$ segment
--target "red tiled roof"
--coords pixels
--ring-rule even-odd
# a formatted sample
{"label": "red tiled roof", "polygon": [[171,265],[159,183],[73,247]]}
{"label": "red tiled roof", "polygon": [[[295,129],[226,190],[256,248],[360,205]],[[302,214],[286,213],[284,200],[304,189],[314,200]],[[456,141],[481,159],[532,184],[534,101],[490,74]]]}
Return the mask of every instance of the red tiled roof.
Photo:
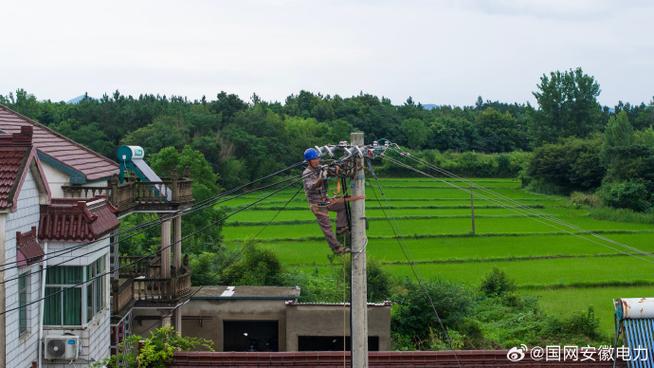
{"label": "red tiled roof", "polygon": [[40,152],[49,156],[69,167],[83,174],[87,180],[91,181],[109,177],[114,174],[119,173],[119,167],[115,162],[92,150],[79,144],[52,130],[43,125],[13,111],[4,106],[0,105],[0,130],[8,134],[19,132],[22,126],[32,126],[34,131],[33,144]]}
{"label": "red tiled roof", "polygon": [[13,208],[14,197],[17,191],[23,171],[30,155],[31,149],[31,133],[30,129],[26,127],[19,132],[12,135],[6,135],[0,136],[0,209]]}
{"label": "red tiled roof", "polygon": [[17,254],[16,252],[18,266],[20,267],[38,262],[42,259],[44,253],[36,237],[36,227],[32,227],[30,231],[24,233],[16,232],[16,238]]}
{"label": "red tiled roof", "polygon": [[89,202],[80,201],[76,199],[52,199],[51,205],[41,205],[40,218],[39,239],[66,241],[86,241],[95,240],[118,227],[119,222],[115,214],[116,209],[109,203],[103,197]]}

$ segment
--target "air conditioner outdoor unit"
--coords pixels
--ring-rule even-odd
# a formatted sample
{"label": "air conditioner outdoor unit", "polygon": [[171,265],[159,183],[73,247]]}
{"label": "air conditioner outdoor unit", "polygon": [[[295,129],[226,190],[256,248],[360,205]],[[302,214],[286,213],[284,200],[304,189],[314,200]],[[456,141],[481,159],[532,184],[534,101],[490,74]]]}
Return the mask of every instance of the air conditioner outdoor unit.
{"label": "air conditioner outdoor unit", "polygon": [[65,335],[61,335],[57,336],[45,336],[44,359],[49,360],[74,360],[78,358],[79,352],[79,336]]}

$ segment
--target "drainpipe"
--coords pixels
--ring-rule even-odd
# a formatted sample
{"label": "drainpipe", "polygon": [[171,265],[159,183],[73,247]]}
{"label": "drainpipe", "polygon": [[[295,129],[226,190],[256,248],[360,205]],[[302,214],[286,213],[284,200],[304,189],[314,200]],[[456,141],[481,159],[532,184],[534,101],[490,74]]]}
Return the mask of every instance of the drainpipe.
{"label": "drainpipe", "polygon": [[[5,223],[8,212],[4,211],[0,211],[0,264],[5,264],[5,259],[6,244],[5,241]],[[6,337],[5,320],[6,322],[5,313],[0,316],[0,366],[5,366],[6,350]],[[6,307],[5,300],[5,284],[0,284],[0,312],[4,312]],[[4,281],[5,275],[5,271],[0,271],[0,276]]]}
{"label": "drainpipe", "polygon": [[39,310],[39,318],[38,343],[38,367],[41,368],[42,367],[43,343],[43,339],[44,309],[45,293],[46,277],[47,267],[48,245],[47,240],[44,244],[44,253],[45,257],[43,262],[41,266],[42,270],[41,291],[41,298]]}

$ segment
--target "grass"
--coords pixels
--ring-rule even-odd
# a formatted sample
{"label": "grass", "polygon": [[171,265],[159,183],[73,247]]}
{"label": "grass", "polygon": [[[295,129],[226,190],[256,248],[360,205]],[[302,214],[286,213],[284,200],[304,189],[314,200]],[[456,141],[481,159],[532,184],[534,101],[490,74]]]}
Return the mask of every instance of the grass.
{"label": "grass", "polygon": [[[510,179],[476,179],[475,183],[509,198],[498,198],[475,189],[476,236],[471,236],[470,194],[439,181],[416,178],[382,179],[385,197],[389,202],[382,202],[389,217],[393,218],[418,273],[424,279],[445,278],[477,287],[482,277],[495,267],[502,269],[518,283],[520,294],[539,296],[545,311],[563,316],[594,306],[604,333],[612,334],[612,299],[619,297],[653,296],[654,286],[654,264],[623,254],[625,250],[618,245],[580,233],[585,230],[593,230],[614,241],[630,245],[646,252],[654,252],[654,233],[649,216],[632,215],[624,216],[618,212],[600,213],[596,210],[570,206],[566,198],[532,193],[521,189],[518,181]],[[328,248],[301,194],[259,235],[258,240],[263,247],[273,250],[288,270],[317,270],[321,272],[332,272]],[[412,277],[410,268],[372,192],[369,187],[366,214],[369,220],[369,244],[367,249],[369,258],[376,260],[395,278]],[[236,247],[259,231],[280,210],[296,189],[290,188],[262,203],[253,211],[244,211],[229,219],[223,231],[226,245]],[[222,205],[232,208],[242,206],[266,194],[262,193],[228,201]],[[549,223],[539,215],[554,216],[572,227]],[[527,216],[508,201],[516,201],[529,207]],[[459,181],[448,181],[459,186],[466,184]]]}
{"label": "grass", "polygon": [[654,286],[639,287],[612,287],[590,288],[576,288],[544,290],[521,290],[520,293],[526,295],[537,296],[543,308],[551,313],[558,315],[568,315],[575,312],[586,311],[588,307],[592,306],[600,320],[600,330],[609,336],[614,335],[613,308],[610,306],[613,299],[634,297],[651,296],[654,291]]}

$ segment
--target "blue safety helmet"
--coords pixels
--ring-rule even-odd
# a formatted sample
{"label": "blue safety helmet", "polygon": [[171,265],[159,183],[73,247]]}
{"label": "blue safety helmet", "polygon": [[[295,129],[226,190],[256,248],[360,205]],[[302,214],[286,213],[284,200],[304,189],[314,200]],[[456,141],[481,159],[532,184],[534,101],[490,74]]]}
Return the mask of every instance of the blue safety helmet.
{"label": "blue safety helmet", "polygon": [[307,162],[308,161],[319,158],[320,157],[320,153],[314,148],[309,148],[304,151],[304,158]]}

